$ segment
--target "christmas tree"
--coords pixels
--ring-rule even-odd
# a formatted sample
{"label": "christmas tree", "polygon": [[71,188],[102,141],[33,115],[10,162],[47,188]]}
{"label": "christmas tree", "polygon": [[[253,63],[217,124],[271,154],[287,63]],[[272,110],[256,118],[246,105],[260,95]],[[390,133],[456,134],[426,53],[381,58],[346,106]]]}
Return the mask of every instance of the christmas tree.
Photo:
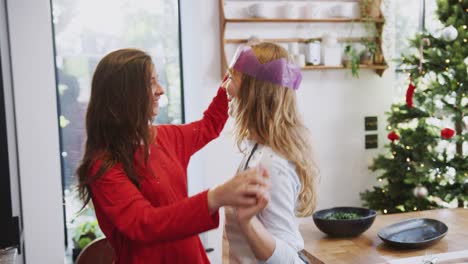
{"label": "christmas tree", "polygon": [[411,40],[411,45],[416,52],[404,56],[401,61],[401,66],[409,75],[409,84],[406,94],[406,102],[393,104],[388,115],[389,144],[385,146],[387,152],[375,158],[369,169],[379,172],[379,185],[360,194],[365,206],[386,213],[395,213],[436,208],[468,207],[468,164],[467,153],[468,99],[467,95],[468,85],[467,75],[468,53],[467,32],[468,14],[468,0],[437,0],[437,14],[444,28],[437,32],[431,33],[424,31]]}

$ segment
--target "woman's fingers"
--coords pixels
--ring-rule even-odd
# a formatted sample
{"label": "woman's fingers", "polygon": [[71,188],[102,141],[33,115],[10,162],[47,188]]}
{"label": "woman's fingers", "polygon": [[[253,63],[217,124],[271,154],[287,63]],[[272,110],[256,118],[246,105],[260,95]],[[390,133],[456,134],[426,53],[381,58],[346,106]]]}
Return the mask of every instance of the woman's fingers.
{"label": "woman's fingers", "polygon": [[[269,199],[269,194],[268,189],[259,185],[246,185],[246,186],[242,188],[242,202],[247,200],[248,205],[257,204],[261,199],[262,201],[263,202],[268,203]],[[251,204],[252,200],[253,198],[253,204],[252,202]]]}
{"label": "woman's fingers", "polygon": [[260,191],[261,191],[260,188],[263,188],[259,186],[261,185],[253,184],[247,184],[241,189],[243,189],[243,193],[244,195],[257,197]]}
{"label": "woman's fingers", "polygon": [[256,196],[257,200],[257,204],[266,204],[268,203],[270,199],[270,195],[268,190],[263,188],[264,189],[260,189]]}
{"label": "woman's fingers", "polygon": [[267,187],[268,185],[269,187],[269,178],[266,178],[260,174],[259,173],[257,170],[253,169],[249,169],[249,170],[245,172],[244,179],[250,184],[256,184]]}
{"label": "woman's fingers", "polygon": [[263,188],[261,189],[260,189],[257,195],[258,200],[259,199],[263,199],[268,200],[270,199],[270,196],[269,189]]}
{"label": "woman's fingers", "polygon": [[262,178],[269,179],[270,177],[268,170],[264,167],[260,165],[261,169],[261,175],[264,177]]}
{"label": "woman's fingers", "polygon": [[267,197],[267,199],[261,198],[263,199],[259,199],[256,197],[244,197],[239,200],[239,204],[236,206],[245,207],[259,207],[263,208],[268,204],[269,200]]}
{"label": "woman's fingers", "polygon": [[270,186],[269,178],[264,176],[265,172],[263,171],[259,171],[258,168],[253,168],[237,174],[237,175],[226,184],[224,185],[226,201],[223,205],[246,206],[250,206],[257,205],[259,199],[267,199]]}
{"label": "woman's fingers", "polygon": [[253,183],[255,184],[247,184],[240,188],[243,195],[252,196],[254,196],[258,198],[262,196],[263,194],[268,192],[269,188],[269,186],[264,186],[257,184]]}
{"label": "woman's fingers", "polygon": [[257,204],[257,198],[255,197],[243,197],[241,198],[240,198],[238,206],[252,206]]}

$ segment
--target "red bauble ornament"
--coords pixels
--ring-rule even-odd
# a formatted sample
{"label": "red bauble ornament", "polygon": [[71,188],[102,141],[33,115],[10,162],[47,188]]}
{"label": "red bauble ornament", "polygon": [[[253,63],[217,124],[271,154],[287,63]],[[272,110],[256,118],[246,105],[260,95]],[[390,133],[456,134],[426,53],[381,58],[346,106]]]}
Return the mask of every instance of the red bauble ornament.
{"label": "red bauble ornament", "polygon": [[393,131],[392,132],[388,134],[387,138],[393,142],[396,140],[398,140],[400,137],[395,133],[397,132]]}
{"label": "red bauble ornament", "polygon": [[445,139],[449,139],[454,136],[455,132],[455,131],[449,128],[446,128],[441,131],[441,137]]}

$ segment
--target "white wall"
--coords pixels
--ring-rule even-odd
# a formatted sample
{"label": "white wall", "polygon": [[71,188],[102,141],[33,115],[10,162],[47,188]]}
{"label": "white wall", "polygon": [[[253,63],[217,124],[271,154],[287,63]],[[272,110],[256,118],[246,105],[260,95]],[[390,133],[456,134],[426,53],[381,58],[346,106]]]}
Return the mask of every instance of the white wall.
{"label": "white wall", "polygon": [[[385,118],[384,112],[388,110],[393,98],[394,90],[394,75],[391,68],[381,78],[372,71],[361,69],[359,80],[351,77],[349,71],[339,70],[317,71],[304,71],[304,78],[302,86],[298,92],[298,103],[305,122],[310,131],[317,162],[321,171],[320,176],[318,208],[323,208],[342,205],[362,205],[358,193],[375,184],[375,178],[367,168],[373,156],[384,149],[380,148],[386,143]],[[182,1],[182,21],[185,85],[187,122],[198,118],[213,97],[220,81],[219,22],[218,1],[209,0],[189,1]],[[220,137],[198,153],[196,158],[201,164],[202,170],[192,172],[189,176],[199,189],[192,188],[191,193],[221,183],[233,174],[241,158],[238,153],[231,133],[233,122],[230,120]],[[323,29],[316,25],[311,28],[292,25],[273,25],[273,30],[266,25],[229,25],[228,34],[232,37],[244,37],[252,34],[264,37],[279,33],[291,37],[312,32],[319,35],[319,30],[336,29],[347,32],[349,25],[341,25],[341,30],[339,25],[325,25]],[[364,116],[379,116],[379,150],[364,150]],[[216,248],[209,256],[213,263],[221,263],[221,244],[222,222],[219,229],[209,232],[204,246]],[[355,27],[354,32],[361,33]]]}

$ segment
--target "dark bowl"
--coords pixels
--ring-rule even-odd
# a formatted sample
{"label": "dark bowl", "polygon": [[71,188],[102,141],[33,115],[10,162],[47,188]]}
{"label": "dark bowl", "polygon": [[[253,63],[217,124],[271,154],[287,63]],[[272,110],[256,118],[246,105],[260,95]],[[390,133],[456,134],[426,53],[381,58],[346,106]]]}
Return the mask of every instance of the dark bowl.
{"label": "dark bowl", "polygon": [[[376,211],[365,208],[355,207],[333,207],[335,208],[326,209],[318,211],[313,214],[313,219],[317,227],[323,232],[333,237],[351,237],[360,235],[370,227],[374,221],[376,216]],[[354,213],[360,216],[359,218],[342,220],[328,219],[326,218],[335,213]]]}

